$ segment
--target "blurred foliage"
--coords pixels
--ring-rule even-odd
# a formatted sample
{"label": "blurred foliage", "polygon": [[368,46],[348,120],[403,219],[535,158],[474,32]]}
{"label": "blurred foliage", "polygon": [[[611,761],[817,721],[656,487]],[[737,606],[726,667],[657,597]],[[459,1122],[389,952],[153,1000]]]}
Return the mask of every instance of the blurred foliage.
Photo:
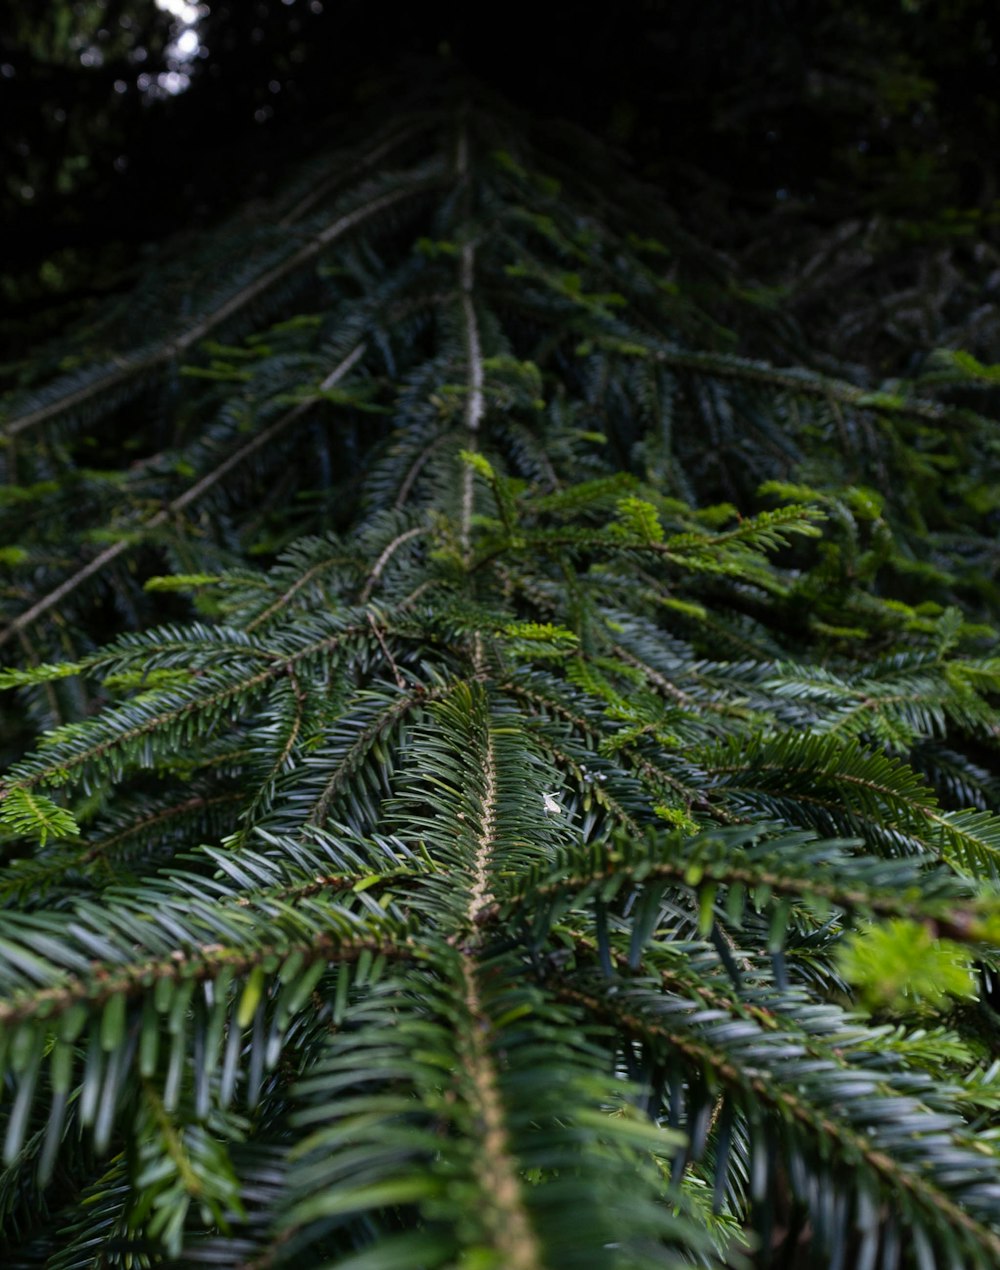
{"label": "blurred foliage", "polygon": [[[984,239],[995,242],[1000,144],[995,6],[988,0],[952,0],[948,3],[758,0],[742,5],[642,0],[590,14],[567,31],[564,13],[515,4],[485,30],[477,14],[443,0],[392,14],[357,0],[263,0],[195,5],[199,46],[193,56],[180,55],[174,41],[184,25],[150,0],[57,1],[46,5],[14,4],[0,32],[0,107],[2,111],[0,216],[9,230],[0,249],[0,287],[7,315],[0,332],[12,348],[39,335],[40,311],[54,298],[85,307],[122,283],[142,244],[271,190],[286,163],[337,137],[364,101],[381,97],[397,114],[407,111],[442,58],[458,60],[517,104],[574,120],[615,144],[644,176],[657,182],[700,235],[748,256],[755,270],[787,303],[790,286],[810,319],[823,304],[813,283],[817,250],[843,274],[844,258],[879,257],[878,288],[889,272],[919,290],[927,281],[913,276],[910,247],[930,242],[968,254]],[[815,263],[802,289],[790,283],[809,262]],[[854,235],[829,237],[845,220],[858,226]],[[868,301],[877,283],[852,276]],[[995,280],[995,263],[977,270]]]}

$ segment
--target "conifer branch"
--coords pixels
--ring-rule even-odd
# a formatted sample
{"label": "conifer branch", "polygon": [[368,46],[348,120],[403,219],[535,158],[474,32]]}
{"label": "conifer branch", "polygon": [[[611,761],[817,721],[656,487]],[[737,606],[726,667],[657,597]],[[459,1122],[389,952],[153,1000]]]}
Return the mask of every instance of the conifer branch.
{"label": "conifer branch", "polygon": [[954,422],[982,418],[969,410],[930,400],[904,396],[860,386],[804,368],[778,367],[750,359],[678,348],[668,348],[659,343],[646,345],[635,344],[612,337],[599,337],[594,341],[621,353],[647,357],[675,369],[689,370],[711,378],[730,378],[769,385],[799,396],[813,396],[826,401],[884,413],[905,415],[935,423]]}
{"label": "conifer branch", "polygon": [[[84,566],[39,600],[0,631],[0,646],[60,604],[82,584],[93,577],[135,545],[135,532],[146,533],[164,526],[222,480],[237,466],[251,455],[267,445],[286,428],[300,418],[321,397],[317,395],[295,406],[232,453],[221,463],[161,509],[148,518],[132,533],[111,544]],[[360,343],[323,381],[320,387],[323,392],[338,383],[364,354],[366,346]]]}
{"label": "conifer branch", "polygon": [[403,510],[408,502],[410,494],[426,463],[433,457],[435,453],[449,442],[450,438],[449,433],[442,433],[422,449],[407,471],[401,483],[393,505],[395,511]]}
{"label": "conifer branch", "polygon": [[360,173],[377,165],[390,153],[415,137],[425,125],[422,121],[415,121],[406,124],[394,131],[360,157],[346,173],[337,163],[326,178],[315,183],[307,193],[282,215],[278,223],[283,226],[289,226],[300,220],[335,189]]}
{"label": "conifer branch", "polygon": [[[475,282],[475,245],[469,241],[463,245],[461,254],[460,287],[467,360],[467,395],[465,411],[466,447],[473,454],[478,450],[478,435],[485,407],[484,388],[484,375],[478,322],[474,305]],[[460,539],[467,556],[470,549],[474,491],[474,472],[471,465],[465,463],[462,470],[462,482]]]}
{"label": "conifer branch", "polygon": [[218,944],[205,944],[189,951],[175,950],[166,958],[93,964],[89,978],[66,976],[55,986],[20,992],[6,1000],[0,999],[0,1023],[9,1026],[34,1020],[57,1019],[78,1005],[103,1006],[114,997],[136,997],[158,982],[183,983],[199,982],[226,974],[245,975],[278,957],[286,958],[298,953],[303,965],[319,960],[351,963],[366,954],[406,960],[412,955],[405,945],[388,938],[344,938],[340,934],[311,931],[305,936],[291,937],[286,941],[261,944],[245,951]]}
{"label": "conifer branch", "polygon": [[471,866],[471,886],[466,914],[469,925],[475,930],[482,915],[493,902],[491,887],[491,860],[496,830],[496,815],[497,785],[493,739],[487,725],[482,761],[482,786],[479,792],[480,822],[475,836]]}
{"label": "conifer branch", "polygon": [[422,526],[415,526],[396,536],[382,551],[369,572],[359,596],[359,603],[363,605],[367,603],[374,588],[377,584],[386,566],[397,550],[407,542],[424,535],[428,531]]}
{"label": "conifer branch", "polygon": [[[187,718],[214,720],[221,709],[251,700],[279,676],[288,674],[300,662],[321,653],[330,654],[349,637],[368,631],[365,625],[349,627],[299,649],[288,657],[271,662],[264,670],[242,676],[182,699],[168,709],[148,708],[137,720],[134,711],[124,710],[121,717],[123,725],[92,741],[87,734],[72,732],[67,749],[50,761],[43,759],[24,765],[22,772],[0,784],[0,799],[13,789],[30,789],[49,782],[61,783],[87,765],[105,761],[118,752],[127,749],[142,738],[167,732],[171,726]],[[79,736],[83,744],[74,744]]]}
{"label": "conifer branch", "polygon": [[324,823],[336,798],[354,776],[370,749],[410,712],[431,702],[445,699],[451,687],[428,689],[420,687],[410,689],[407,695],[396,699],[364,728],[331,771],[318,798],[308,814],[307,823],[320,825]]}
{"label": "conifer branch", "polygon": [[[464,1036],[464,1056],[473,1099],[481,1126],[481,1139],[475,1159],[477,1178],[486,1207],[484,1219],[501,1264],[514,1270],[543,1270],[545,1263],[522,1198],[522,1185],[516,1161],[512,1158],[503,1105],[493,1060],[488,1047],[492,1021],[482,1011],[477,983],[478,968],[471,957],[463,954],[459,962],[463,993],[463,1004],[471,1024]],[[474,924],[481,906],[474,887],[469,921]],[[484,835],[488,817],[493,813],[484,812]]]}
{"label": "conifer branch", "polygon": [[267,270],[190,327],[147,353],[118,359],[113,370],[47,405],[19,416],[15,415],[4,424],[3,435],[11,437],[72,409],[145,371],[151,370],[180,357],[206,337],[209,333],[249,305],[283,278],[309,262],[346,233],[388,208],[433,187],[434,182],[423,180],[376,197],[365,205],[338,217],[283,261]]}
{"label": "conifer branch", "polygon": [[[558,998],[585,1008],[606,1020],[627,1035],[643,1039],[676,1053],[700,1069],[710,1072],[723,1086],[749,1094],[758,1105],[771,1107],[811,1136],[816,1149],[837,1153],[846,1165],[857,1160],[876,1175],[901,1198],[922,1207],[962,1236],[968,1251],[977,1258],[975,1264],[985,1266],[1000,1258],[1000,1236],[986,1222],[977,1220],[931,1179],[913,1168],[903,1167],[900,1162],[871,1142],[867,1134],[842,1121],[839,1117],[811,1104],[801,1093],[782,1087],[771,1072],[744,1071],[732,1057],[686,1031],[679,1030],[644,1014],[637,1000],[631,1010],[626,1001],[596,995],[571,986],[559,986]],[[970,1150],[967,1161],[971,1167],[974,1156]],[[931,1117],[931,1134],[938,1128]]]}
{"label": "conifer branch", "polygon": [[266,623],[279,613],[301,592],[321,574],[351,561],[352,557],[343,552],[338,551],[313,564],[296,578],[279,597],[258,614],[246,623],[245,629],[249,634]]}
{"label": "conifer branch", "polygon": [[[21,399],[15,471],[0,501],[14,571],[4,603],[27,606],[0,636],[23,659],[0,677],[27,722],[62,720],[0,782],[4,934],[0,942],[0,1224],[15,1230],[59,1166],[60,1231],[21,1259],[81,1261],[105,1238],[121,1260],[217,1265],[500,1266],[735,1264],[749,1239],[781,1259],[768,1225],[777,1189],[803,1216],[797,1257],[819,1267],[890,1262],[904,1225],[914,1263],[991,1270],[998,1261],[1000,1075],[978,1057],[995,1041],[1000,833],[992,760],[999,731],[1000,660],[991,656],[997,423],[902,390],[870,393],[843,375],[770,365],[790,347],[786,321],[744,328],[746,280],[614,172],[596,145],[465,103],[454,126],[435,111],[373,133],[366,152],[319,162],[269,219],[223,226],[191,269],[190,319]],[[30,427],[60,415],[109,413],[132,385],[166,392],[165,365],[195,347],[206,356],[162,403],[176,440],[105,472],[112,437]],[[170,572],[140,593],[126,553],[153,535]],[[67,579],[58,575],[124,496],[137,507]],[[945,388],[996,384],[996,369],[951,353]],[[239,253],[246,261],[228,291],[195,292]],[[144,313],[173,299],[161,273],[145,280]],[[347,405],[345,428],[319,426],[318,402]],[[111,616],[84,584],[105,578],[118,586]],[[760,358],[734,358],[725,321]],[[257,433],[243,433],[254,402],[267,414]],[[195,507],[198,532],[170,532]]]}

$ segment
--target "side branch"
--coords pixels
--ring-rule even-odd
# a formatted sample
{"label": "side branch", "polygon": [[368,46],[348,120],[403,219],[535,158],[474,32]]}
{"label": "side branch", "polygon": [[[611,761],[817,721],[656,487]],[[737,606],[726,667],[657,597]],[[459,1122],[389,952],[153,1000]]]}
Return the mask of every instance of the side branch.
{"label": "side branch", "polygon": [[[159,528],[198,499],[253,453],[265,446],[320,399],[320,394],[333,386],[348,373],[365,352],[367,346],[362,342],[321,383],[319,393],[301,402],[230,455],[220,464],[143,523],[139,531],[149,531]],[[121,538],[106,548],[84,566],[11,622],[0,634],[0,647],[58,604],[81,585],[128,550],[134,544],[134,535]]]}
{"label": "side branch", "polygon": [[282,674],[289,674],[298,663],[322,650],[332,651],[345,639],[365,632],[368,627],[361,625],[343,628],[335,634],[296,651],[284,659],[270,663],[266,669],[224,685],[200,697],[196,696],[183,701],[167,710],[147,715],[143,720],[112,736],[98,741],[72,754],[65,755],[22,775],[14,775],[0,782],[0,799],[14,788],[31,789],[51,779],[57,774],[60,778],[92,761],[99,761],[112,751],[200,711],[221,707],[266,686]]}
{"label": "side branch", "polygon": [[392,729],[409,711],[446,696],[452,689],[452,684],[440,688],[411,690],[378,715],[361,733],[331,772],[320,796],[315,803],[306,819],[307,824],[322,826],[337,795],[354,774],[363,759],[374,745]]}
{"label": "side branch", "polygon": [[894,393],[862,387],[848,381],[793,367],[776,367],[766,362],[633,341],[624,341],[614,336],[596,336],[593,342],[625,355],[646,358],[680,370],[734,380],[759,383],[795,394],[815,397],[861,409],[879,410],[886,413],[907,416],[937,423],[982,418],[970,410],[923,398],[906,398]]}
{"label": "side branch", "polygon": [[136,997],[148,994],[152,985],[161,980],[198,982],[215,979],[225,971],[242,976],[276,957],[284,958],[299,952],[309,964],[323,958],[340,962],[354,962],[365,952],[399,960],[409,960],[413,955],[413,949],[389,939],[376,937],[344,939],[333,933],[312,930],[278,944],[262,944],[246,950],[227,948],[220,944],[205,944],[187,953],[178,949],[166,957],[123,964],[95,965],[93,979],[70,977],[58,985],[19,995],[0,1002],[0,1025],[5,1027],[33,1020],[52,1020],[78,1005],[100,1006],[116,996]]}
{"label": "side branch", "polygon": [[364,604],[369,600],[372,591],[378,582],[387,564],[397,550],[407,542],[427,532],[423,526],[417,526],[398,535],[383,549],[369,573],[359,597],[359,603]]}
{"label": "side branch", "polygon": [[342,235],[381,211],[427,188],[428,184],[425,180],[385,194],[365,205],[339,217],[285,260],[267,270],[178,336],[165,342],[146,354],[118,360],[107,374],[46,405],[10,420],[3,430],[5,435],[14,436],[94,397],[134,375],[160,366],[183,354],[226,320],[243,309],[288,274],[306,264]]}
{"label": "side branch", "polygon": [[[855,1167],[860,1160],[888,1186],[963,1233],[970,1242],[993,1258],[1000,1259],[1000,1235],[970,1214],[936,1184],[932,1174],[908,1168],[873,1142],[871,1132],[862,1132],[833,1111],[811,1103],[799,1088],[782,1087],[773,1073],[760,1065],[742,1067],[728,1054],[704,1040],[645,1015],[638,1003],[629,1003],[627,999],[606,997],[568,985],[552,989],[558,999],[584,1009],[593,1017],[605,1020],[624,1034],[679,1055],[701,1069],[712,1072],[719,1084],[752,1099],[756,1106],[769,1107],[813,1137],[824,1152],[834,1152]],[[902,1105],[906,1100],[904,1095],[897,1095]]]}
{"label": "side branch", "polygon": [[[803,902],[815,901],[825,906],[876,915],[881,918],[904,918],[926,925],[934,935],[960,943],[983,942],[985,928],[974,906],[961,904],[959,899],[922,900],[893,889],[868,889],[845,881],[829,883],[817,879],[814,874],[799,876],[772,868],[743,867],[727,863],[699,860],[700,880],[713,884],[765,889],[774,894]],[[580,891],[613,878],[642,884],[658,879],[690,887],[691,860],[627,863],[610,853],[603,856],[603,867],[537,883],[528,894],[509,897],[504,908],[526,904],[534,907],[539,900]]]}

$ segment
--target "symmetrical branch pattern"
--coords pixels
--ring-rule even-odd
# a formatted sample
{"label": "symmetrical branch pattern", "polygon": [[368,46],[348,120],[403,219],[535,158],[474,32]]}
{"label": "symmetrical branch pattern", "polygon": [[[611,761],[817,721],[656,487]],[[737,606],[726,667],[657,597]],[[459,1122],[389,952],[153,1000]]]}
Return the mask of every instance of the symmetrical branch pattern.
{"label": "symmetrical branch pattern", "polygon": [[[790,329],[731,264],[690,239],[596,144],[468,101],[439,104],[311,170],[259,223],[248,216],[205,237],[198,260],[156,266],[127,308],[47,350],[5,412],[3,531],[2,641],[22,660],[0,673],[11,740],[0,788],[0,1134],[0,1261],[15,1270],[113,1265],[561,1270],[734,1265],[993,1270],[1000,1256],[1000,945],[995,596],[981,563],[991,558],[999,447],[995,420],[967,409],[959,372],[901,383],[785,365]],[[862,470],[883,472],[880,491],[857,482]],[[155,341],[136,346],[140,308]]]}

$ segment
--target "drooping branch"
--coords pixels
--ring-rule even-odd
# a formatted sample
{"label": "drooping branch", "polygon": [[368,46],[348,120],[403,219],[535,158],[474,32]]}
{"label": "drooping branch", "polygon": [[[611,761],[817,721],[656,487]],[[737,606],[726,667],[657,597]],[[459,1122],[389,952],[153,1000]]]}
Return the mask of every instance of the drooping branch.
{"label": "drooping branch", "polygon": [[3,427],[3,435],[12,437],[80,405],[141,373],[155,369],[184,354],[212,331],[255,301],[284,278],[314,259],[338,239],[383,211],[432,188],[435,183],[424,178],[374,198],[366,204],[337,218],[284,260],[259,275],[187,329],[147,352],[130,357],[119,358],[107,373],[43,406],[8,420]]}
{"label": "drooping branch", "polygon": [[[149,532],[162,527],[224,479],[232,470],[270,442],[323,398],[321,394],[335,385],[347,374],[364,354],[367,346],[362,342],[354,348],[322,382],[318,393],[299,403],[228,456],[217,466],[140,525],[139,532]],[[12,621],[0,633],[1,646],[57,606],[87,580],[95,576],[135,545],[135,534],[130,534],[117,540]]]}

